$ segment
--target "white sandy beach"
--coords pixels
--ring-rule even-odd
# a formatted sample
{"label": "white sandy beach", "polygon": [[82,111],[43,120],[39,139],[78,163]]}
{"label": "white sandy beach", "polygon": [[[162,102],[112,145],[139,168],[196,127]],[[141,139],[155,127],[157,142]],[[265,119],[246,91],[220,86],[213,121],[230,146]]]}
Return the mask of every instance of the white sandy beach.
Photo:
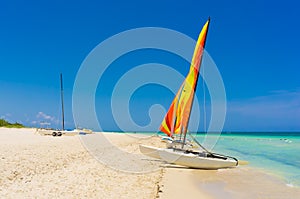
{"label": "white sandy beach", "polygon": [[[35,134],[35,129],[14,129],[0,128],[0,198],[148,198],[160,198],[164,199],[173,198],[297,198],[300,194],[300,189],[286,186],[284,182],[277,178],[249,166],[242,166],[233,169],[211,170],[200,170],[181,168],[171,165],[167,165],[160,162],[150,162],[152,166],[162,165],[156,171],[138,174],[131,172],[125,172],[113,169],[100,163],[86,150],[78,136],[70,136],[54,137]],[[145,139],[138,139],[134,136],[108,133],[104,135],[116,146],[126,151],[138,154],[138,143],[149,144],[159,146],[163,144],[157,138]],[[105,151],[105,154],[113,160],[123,160],[112,152],[109,156],[110,151]],[[148,167],[146,163],[143,167]]]}

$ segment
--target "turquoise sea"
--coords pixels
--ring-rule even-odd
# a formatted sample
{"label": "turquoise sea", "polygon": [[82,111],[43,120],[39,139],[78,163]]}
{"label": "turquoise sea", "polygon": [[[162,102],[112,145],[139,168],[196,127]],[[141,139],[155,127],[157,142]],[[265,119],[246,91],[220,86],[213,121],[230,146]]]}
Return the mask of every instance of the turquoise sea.
{"label": "turquoise sea", "polygon": [[[288,186],[295,186],[300,187],[300,133],[223,133],[217,137],[217,142],[212,151],[215,152],[236,157],[240,160],[244,160],[249,161],[249,166],[258,168],[264,170],[269,173],[276,175],[284,180]],[[215,136],[217,135],[205,134],[196,134],[196,139],[202,143],[205,136]]]}

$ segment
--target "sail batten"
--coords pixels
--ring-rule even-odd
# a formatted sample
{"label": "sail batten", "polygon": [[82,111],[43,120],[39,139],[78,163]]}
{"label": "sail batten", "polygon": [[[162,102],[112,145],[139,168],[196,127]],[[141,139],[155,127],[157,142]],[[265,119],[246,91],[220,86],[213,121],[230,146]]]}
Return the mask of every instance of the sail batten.
{"label": "sail batten", "polygon": [[171,137],[175,134],[184,134],[184,140],[186,134],[192,107],[199,74],[202,57],[205,45],[206,37],[210,20],[209,18],[203,27],[200,33],[195,47],[189,72],[177,93],[160,127],[160,131],[164,132],[166,134]]}

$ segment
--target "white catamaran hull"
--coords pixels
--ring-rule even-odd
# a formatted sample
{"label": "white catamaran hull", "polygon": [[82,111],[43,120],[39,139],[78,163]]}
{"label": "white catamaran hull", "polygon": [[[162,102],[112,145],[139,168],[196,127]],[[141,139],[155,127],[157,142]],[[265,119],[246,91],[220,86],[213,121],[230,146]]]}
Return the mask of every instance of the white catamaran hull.
{"label": "white catamaran hull", "polygon": [[171,163],[179,165],[193,168],[210,169],[217,169],[224,168],[233,167],[237,165],[237,161],[233,159],[228,158],[226,159],[216,158],[206,157],[202,157],[197,154],[190,153],[186,153],[183,151],[177,151],[173,149],[168,149],[153,147],[152,146],[140,145],[140,150],[143,154],[153,158],[160,159],[161,159],[169,163]]}
{"label": "white catamaran hull", "polygon": [[76,129],[69,131],[62,130],[48,129],[36,129],[36,133],[40,134],[41,135],[59,136],[65,135],[67,136],[82,135],[94,133],[90,130],[86,129]]}

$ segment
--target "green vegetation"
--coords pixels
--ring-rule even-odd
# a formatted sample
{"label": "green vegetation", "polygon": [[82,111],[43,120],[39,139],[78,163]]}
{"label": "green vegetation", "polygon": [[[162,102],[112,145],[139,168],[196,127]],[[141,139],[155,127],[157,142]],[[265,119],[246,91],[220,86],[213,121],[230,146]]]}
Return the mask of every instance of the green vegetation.
{"label": "green vegetation", "polygon": [[0,119],[0,127],[16,128],[21,128],[25,127],[25,126],[17,122],[13,123],[10,123],[3,119]]}

